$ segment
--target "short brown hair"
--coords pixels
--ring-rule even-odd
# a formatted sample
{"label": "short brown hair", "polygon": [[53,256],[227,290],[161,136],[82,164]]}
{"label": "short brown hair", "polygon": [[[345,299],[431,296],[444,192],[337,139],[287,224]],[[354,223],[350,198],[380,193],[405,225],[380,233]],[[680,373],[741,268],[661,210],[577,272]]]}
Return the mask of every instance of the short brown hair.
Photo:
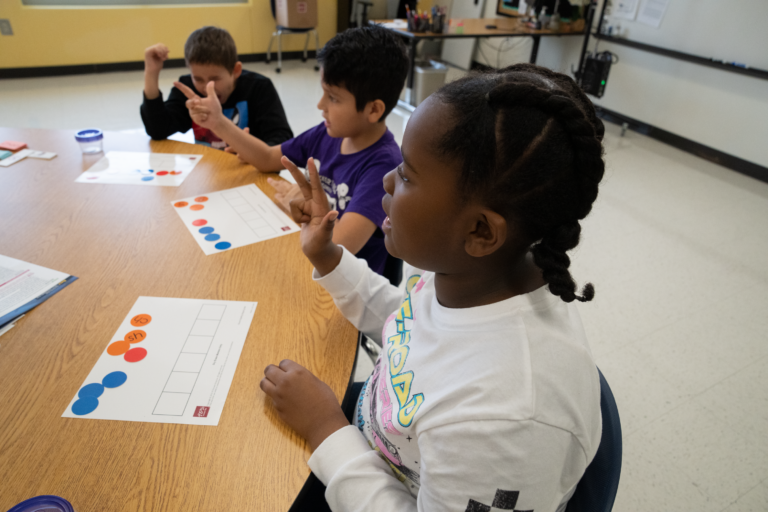
{"label": "short brown hair", "polygon": [[238,59],[236,46],[234,40],[227,30],[211,26],[207,26],[196,30],[190,35],[185,44],[184,50],[187,67],[191,64],[209,64],[220,65],[232,73]]}

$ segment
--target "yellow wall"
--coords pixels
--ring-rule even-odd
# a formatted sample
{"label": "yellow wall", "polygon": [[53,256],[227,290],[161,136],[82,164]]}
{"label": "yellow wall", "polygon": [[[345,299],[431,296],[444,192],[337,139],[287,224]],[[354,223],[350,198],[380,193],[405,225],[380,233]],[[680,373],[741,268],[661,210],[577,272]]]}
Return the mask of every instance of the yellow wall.
{"label": "yellow wall", "polygon": [[[147,7],[29,7],[21,5],[21,0],[0,0],[0,18],[10,19],[14,36],[0,36],[0,68],[32,67],[143,61],[143,49],[160,41],[170,47],[170,58],[183,58],[183,44],[193,30],[206,25],[214,25],[227,29],[235,39],[239,53],[265,53],[275,26],[268,0],[249,0],[248,4]],[[337,0],[318,0],[319,35],[321,46],[336,33]],[[303,50],[304,35],[294,35],[283,37],[283,51]],[[310,41],[310,49],[315,43]]]}

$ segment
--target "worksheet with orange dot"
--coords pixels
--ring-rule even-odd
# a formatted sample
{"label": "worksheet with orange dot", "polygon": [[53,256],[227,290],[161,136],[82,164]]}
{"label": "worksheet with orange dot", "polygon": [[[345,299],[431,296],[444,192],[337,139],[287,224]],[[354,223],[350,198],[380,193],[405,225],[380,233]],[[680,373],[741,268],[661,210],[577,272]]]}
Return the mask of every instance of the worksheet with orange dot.
{"label": "worksheet with orange dot", "polygon": [[198,162],[202,159],[202,155],[129,152],[111,151],[78,177],[75,181],[81,183],[104,184],[128,184],[150,186],[179,186],[194,169]]}
{"label": "worksheet with orange dot", "polygon": [[139,297],[112,338],[105,343],[103,351],[83,384],[77,390],[63,417],[77,418],[210,425],[217,425],[257,306],[255,302]]}
{"label": "worksheet with orange dot", "polygon": [[299,232],[299,227],[262,191],[254,184],[177,200],[170,202],[184,224],[206,255],[210,255],[278,237]]}

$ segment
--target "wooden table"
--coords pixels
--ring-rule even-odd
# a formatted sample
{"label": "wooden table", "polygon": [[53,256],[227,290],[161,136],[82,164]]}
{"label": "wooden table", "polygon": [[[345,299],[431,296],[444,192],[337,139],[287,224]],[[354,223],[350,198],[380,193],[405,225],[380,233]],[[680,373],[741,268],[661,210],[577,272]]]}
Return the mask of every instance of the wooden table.
{"label": "wooden table", "polygon": [[[170,204],[173,199],[255,183],[269,195],[273,194],[263,174],[220,151],[173,141],[150,142],[147,136],[105,133],[105,151],[116,150],[204,154],[204,158],[180,187],[152,187],[74,183],[77,176],[102,156],[83,157],[71,131],[0,129],[0,140],[23,140],[32,148],[59,153],[52,161],[26,159],[0,171],[0,254],[75,275],[79,279],[32,311],[0,339],[0,510],[4,511],[20,501],[37,495],[54,494],[68,499],[77,511],[287,511],[309,474],[307,445],[281,422],[259,386],[265,366],[288,357],[298,361],[330,385],[341,402],[354,368],[358,331],[341,316],[328,294],[311,280],[311,266],[301,252],[298,233],[206,257]],[[137,298],[141,295],[259,302],[218,427],[61,418],[63,413]]]}
{"label": "wooden table", "polygon": [[[406,96],[405,103],[398,103],[409,110],[413,110],[412,97],[416,51],[416,46],[420,40],[431,39],[478,38],[505,37],[532,37],[533,44],[529,61],[532,63],[536,62],[540,40],[541,36],[559,36],[584,35],[585,30],[575,31],[563,29],[555,31],[547,29],[533,29],[525,25],[521,17],[506,17],[502,18],[478,18],[446,20],[444,32],[412,32],[404,28],[387,28],[407,40],[408,44],[410,66],[406,86]],[[377,24],[391,23],[395,20],[387,19],[383,20],[371,20],[370,23]],[[486,28],[493,25],[497,28]]]}

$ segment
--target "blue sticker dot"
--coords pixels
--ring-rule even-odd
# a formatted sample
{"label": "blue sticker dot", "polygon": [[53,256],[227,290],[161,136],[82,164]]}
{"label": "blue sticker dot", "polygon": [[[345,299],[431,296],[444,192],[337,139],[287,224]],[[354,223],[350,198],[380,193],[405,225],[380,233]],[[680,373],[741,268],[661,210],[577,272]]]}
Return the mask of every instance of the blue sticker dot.
{"label": "blue sticker dot", "polygon": [[142,181],[150,181],[154,179],[154,177],[152,176],[147,176],[145,177],[141,177]]}
{"label": "blue sticker dot", "polygon": [[210,227],[204,227],[199,229],[199,232],[203,234],[208,234],[213,232],[214,230],[214,228]]}
{"label": "blue sticker dot", "polygon": [[149,169],[148,172],[150,173],[154,173],[154,170],[153,169]]}
{"label": "blue sticker dot", "polygon": [[99,403],[97,397],[87,396],[76,401],[72,406],[72,412],[76,415],[82,416],[88,414],[92,412],[98,407]]}
{"label": "blue sticker dot", "polygon": [[102,384],[107,388],[116,388],[125,383],[127,379],[127,375],[123,372],[119,371],[116,371],[109,374],[102,379]]}
{"label": "blue sticker dot", "polygon": [[227,242],[220,242],[216,244],[215,243],[215,248],[220,250],[224,250],[229,248],[231,247],[231,243]]}
{"label": "blue sticker dot", "polygon": [[215,234],[207,234],[209,235],[205,236],[205,240],[210,241],[215,241],[220,239],[220,235],[213,233]]}
{"label": "blue sticker dot", "polygon": [[92,383],[82,387],[78,393],[79,398],[91,397],[98,398],[103,394],[104,390],[104,385],[96,383]]}

